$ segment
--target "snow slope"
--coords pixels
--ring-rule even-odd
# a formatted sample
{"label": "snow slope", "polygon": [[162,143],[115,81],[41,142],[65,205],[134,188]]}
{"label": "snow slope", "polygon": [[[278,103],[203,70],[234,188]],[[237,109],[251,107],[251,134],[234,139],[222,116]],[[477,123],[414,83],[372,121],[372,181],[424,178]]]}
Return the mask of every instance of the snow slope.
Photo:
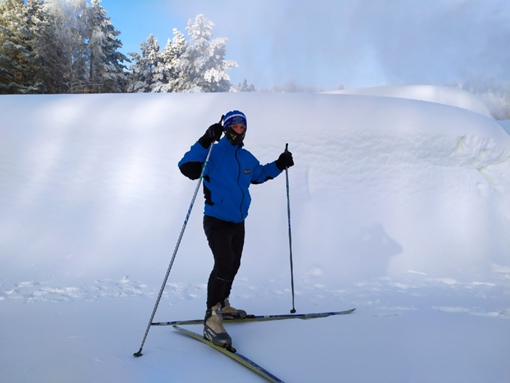
{"label": "snow slope", "polygon": [[502,121],[499,121],[499,123],[506,132],[510,134],[510,120],[506,120]]}
{"label": "snow slope", "polygon": [[415,85],[413,86],[384,86],[365,88],[348,89],[331,92],[337,94],[370,95],[374,96],[399,98],[426,101],[459,107],[479,113],[488,117],[492,115],[485,104],[481,100],[464,90],[447,87],[424,85]]}
{"label": "snow slope", "polygon": [[[351,316],[313,320],[228,326],[237,348],[288,382],[329,381],[368,382],[507,382],[510,375],[510,241],[507,234],[510,227],[509,173],[510,137],[467,93],[431,88],[424,102],[423,88],[413,87],[377,94],[172,94],[2,96],[0,136],[0,340],[0,378],[4,381],[29,382],[151,382],[238,381],[260,381],[258,377],[215,352],[164,327],[152,327],[141,359],[131,357],[137,351],[172,254],[196,185],[180,175],[175,163],[206,128],[228,110],[241,109],[248,115],[247,147],[263,162],[274,161],[288,143],[297,163],[289,172],[297,312],[326,311],[357,307],[357,312]],[[291,302],[285,177],[280,177],[263,185],[254,185],[243,264],[235,284],[233,303],[257,314],[288,312]],[[155,319],[163,321],[203,316],[205,284],[212,262],[201,227],[202,199],[199,194]]]}

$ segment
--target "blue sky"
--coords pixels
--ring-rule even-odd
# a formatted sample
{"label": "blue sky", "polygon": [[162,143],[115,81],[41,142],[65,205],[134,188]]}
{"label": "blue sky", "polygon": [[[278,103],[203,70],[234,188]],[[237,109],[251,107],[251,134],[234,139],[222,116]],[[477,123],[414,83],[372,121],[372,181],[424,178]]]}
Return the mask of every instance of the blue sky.
{"label": "blue sky", "polygon": [[259,90],[291,83],[307,88],[334,89],[342,85],[348,88],[392,84],[441,84],[453,82],[477,80],[500,82],[510,82],[510,51],[507,47],[510,36],[510,3],[506,0],[298,0],[122,0],[103,0],[102,4],[120,35],[124,53],[139,52],[140,43],[151,34],[155,35],[163,48],[174,27],[186,34],[187,21],[201,14],[214,23],[213,37],[227,37],[227,58],[237,61],[239,67],[229,71],[232,83],[237,84],[245,79]]}

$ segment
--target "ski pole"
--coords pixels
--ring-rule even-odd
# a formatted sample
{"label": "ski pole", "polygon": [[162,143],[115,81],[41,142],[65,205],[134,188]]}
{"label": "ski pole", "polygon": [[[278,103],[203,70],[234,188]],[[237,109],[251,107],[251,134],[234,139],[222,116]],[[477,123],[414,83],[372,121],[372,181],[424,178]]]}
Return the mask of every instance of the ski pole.
{"label": "ski pole", "polygon": [[[154,307],[151,315],[139,350],[132,355],[138,357],[142,356],[142,350],[146,340],[155,315],[158,307],[168,279],[171,270],[176,257],[177,252],[179,247],[193,207],[199,189],[203,179],[203,177],[215,142],[211,143],[211,144],[202,168],[201,173],[190,204],[179,236],[168,268],[167,270],[162,284]],[[219,123],[223,120],[223,116],[222,116]]]}
{"label": "ski pole", "polygon": [[[292,303],[292,309],[290,310],[291,314],[296,312],[294,301],[295,294],[294,293],[294,288],[293,265],[292,242],[291,228],[291,224],[290,201],[289,180],[288,171],[288,167],[285,168],[286,180],[286,187],[287,201],[288,223],[289,242],[290,258],[290,263],[291,281]],[[288,143],[286,143],[285,152],[288,152]]]}

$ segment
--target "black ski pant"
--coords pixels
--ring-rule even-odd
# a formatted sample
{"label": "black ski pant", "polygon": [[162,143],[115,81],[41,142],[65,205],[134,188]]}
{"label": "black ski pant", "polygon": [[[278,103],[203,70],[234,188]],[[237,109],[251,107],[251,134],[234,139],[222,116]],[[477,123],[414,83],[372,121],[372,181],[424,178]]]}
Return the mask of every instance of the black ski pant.
{"label": "black ski pant", "polygon": [[210,216],[204,215],[204,230],[210,247],[214,257],[214,266],[209,277],[207,293],[207,310],[219,303],[223,303],[224,299],[229,297],[233,282],[241,263],[241,258],[244,244],[245,234],[245,229],[244,222],[238,223],[224,221]]}

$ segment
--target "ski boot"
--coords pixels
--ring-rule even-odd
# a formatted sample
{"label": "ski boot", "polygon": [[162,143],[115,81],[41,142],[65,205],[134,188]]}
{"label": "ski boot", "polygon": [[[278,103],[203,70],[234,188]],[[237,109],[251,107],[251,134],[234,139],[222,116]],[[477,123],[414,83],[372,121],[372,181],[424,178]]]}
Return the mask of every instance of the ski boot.
{"label": "ski boot", "polygon": [[233,308],[230,304],[229,299],[228,297],[224,299],[222,310],[223,317],[226,319],[228,318],[237,319],[242,319],[246,318],[247,314],[246,311],[239,309]]}
{"label": "ski boot", "polygon": [[207,310],[204,321],[204,329],[203,334],[204,338],[208,340],[214,344],[218,346],[223,347],[228,349],[232,347],[232,339],[226,331],[223,326],[223,321],[221,307],[220,302],[218,304]]}

